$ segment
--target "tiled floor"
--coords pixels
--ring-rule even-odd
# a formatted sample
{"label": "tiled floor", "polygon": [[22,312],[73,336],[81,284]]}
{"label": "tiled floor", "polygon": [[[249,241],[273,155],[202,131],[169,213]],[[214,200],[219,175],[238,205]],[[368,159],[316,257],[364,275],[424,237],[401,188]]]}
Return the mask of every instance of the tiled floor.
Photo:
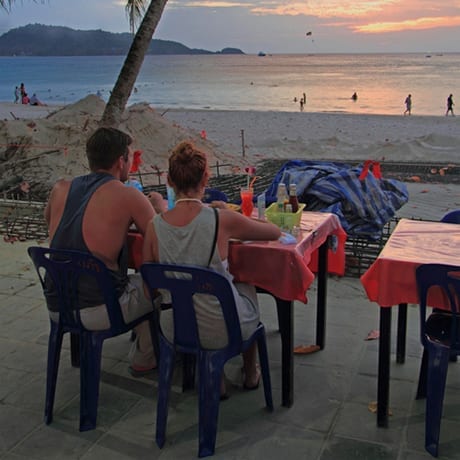
{"label": "tiled floor", "polygon": [[[275,409],[272,414],[264,410],[263,390],[249,392],[241,390],[240,359],[235,359],[228,367],[230,400],[221,403],[215,459],[303,459],[322,460],[345,459],[419,460],[432,458],[424,449],[424,402],[414,400],[421,354],[418,336],[418,319],[416,306],[409,307],[406,364],[398,365],[392,355],[390,397],[392,414],[389,429],[376,428],[376,416],[368,410],[369,402],[375,401],[378,341],[365,341],[368,332],[378,327],[378,307],[367,300],[359,280],[355,278],[329,279],[326,348],[315,354],[295,356],[295,402],[290,410],[280,406],[280,344],[274,304],[269,296],[260,295],[262,317],[267,329]],[[103,352],[103,368],[97,430],[83,433],[78,432],[79,404],[79,371],[71,367],[67,339],[61,359],[53,423],[47,427],[43,421],[48,322],[40,287],[26,252],[26,247],[36,242],[1,244],[0,277],[0,458],[5,459],[157,459],[192,459],[197,455],[197,400],[195,392],[181,393],[179,375],[175,383],[170,408],[166,444],[161,451],[154,442],[157,385],[156,378],[133,379],[127,372],[128,335],[106,341]],[[438,219],[448,210],[459,207],[459,186],[411,184],[411,202],[398,213],[404,216]],[[460,376],[457,362],[450,365],[441,432],[440,459],[460,459]],[[308,304],[295,303],[295,345],[313,343],[316,287],[313,283]]]}

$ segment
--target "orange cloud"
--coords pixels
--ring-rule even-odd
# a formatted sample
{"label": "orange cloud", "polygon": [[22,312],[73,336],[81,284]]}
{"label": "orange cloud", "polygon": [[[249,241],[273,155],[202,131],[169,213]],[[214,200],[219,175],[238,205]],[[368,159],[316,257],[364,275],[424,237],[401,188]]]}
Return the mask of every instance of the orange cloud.
{"label": "orange cloud", "polygon": [[178,7],[196,7],[219,8],[242,7],[248,8],[252,8],[252,3],[231,1],[221,1],[217,0],[213,1],[201,0],[181,2],[182,1],[175,1],[173,0],[168,3],[169,6]]}
{"label": "orange cloud", "polygon": [[373,13],[377,13],[389,6],[400,3],[400,0],[373,0],[369,1],[363,0],[346,1],[334,0],[324,1],[326,0],[314,0],[307,2],[294,2],[290,1],[284,2],[272,2],[265,5],[250,8],[252,13],[264,15],[289,15],[293,16],[302,15],[315,16],[319,18],[342,17],[361,17]]}
{"label": "orange cloud", "polygon": [[443,27],[460,26],[460,16],[455,16],[453,17],[431,17],[408,20],[396,22],[391,22],[369,23],[369,24],[353,26],[352,29],[359,33],[381,33],[401,31],[412,30],[422,30]]}

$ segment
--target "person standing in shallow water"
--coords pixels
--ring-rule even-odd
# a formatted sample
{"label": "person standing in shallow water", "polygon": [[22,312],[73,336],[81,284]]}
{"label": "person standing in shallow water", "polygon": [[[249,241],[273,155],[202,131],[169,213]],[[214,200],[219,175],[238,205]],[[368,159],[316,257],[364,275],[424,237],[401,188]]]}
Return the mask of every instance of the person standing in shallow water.
{"label": "person standing in shallow water", "polygon": [[411,95],[410,93],[406,98],[405,101],[406,106],[406,110],[404,111],[403,115],[407,115],[405,114],[411,115],[412,102]]}
{"label": "person standing in shallow water", "polygon": [[454,95],[450,94],[447,99],[447,107],[446,116],[448,116],[449,112],[450,112],[452,116],[455,116],[453,111],[453,107],[454,103],[453,100],[453,96]]}

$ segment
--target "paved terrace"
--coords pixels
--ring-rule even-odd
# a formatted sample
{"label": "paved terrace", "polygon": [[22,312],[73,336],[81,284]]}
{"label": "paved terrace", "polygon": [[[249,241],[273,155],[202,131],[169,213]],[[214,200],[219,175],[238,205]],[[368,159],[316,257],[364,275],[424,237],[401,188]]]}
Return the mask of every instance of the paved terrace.
{"label": "paved terrace", "polygon": [[[398,365],[392,355],[390,397],[392,414],[389,429],[376,428],[376,416],[368,410],[369,402],[376,400],[376,382],[378,341],[365,341],[367,334],[378,327],[378,306],[368,302],[358,277],[330,278],[329,285],[326,348],[319,353],[295,356],[295,402],[291,409],[280,407],[280,346],[274,302],[269,296],[260,295],[262,319],[267,329],[275,409],[273,413],[265,412],[262,388],[252,392],[241,390],[240,358],[231,361],[227,370],[230,399],[221,404],[215,459],[240,459],[377,460],[420,460],[433,458],[424,451],[424,402],[414,400],[422,349],[418,337],[418,312],[416,306],[409,306],[406,364]],[[197,452],[197,398],[194,392],[181,393],[178,370],[172,396],[166,446],[160,451],[154,441],[157,390],[156,377],[133,379],[128,372],[127,352],[130,344],[128,335],[106,341],[104,346],[98,424],[97,430],[84,433],[78,431],[79,409],[79,371],[70,366],[69,345],[65,338],[58,381],[53,424],[46,426],[43,421],[47,340],[49,324],[41,290],[25,249],[35,241],[1,243],[0,278],[0,458],[9,460],[32,459],[193,459]],[[399,212],[399,216],[438,220],[446,211],[460,207],[460,186],[452,184],[415,184],[409,184],[411,199]],[[460,459],[460,377],[457,363],[451,363],[445,400],[439,459]],[[309,292],[309,304],[295,303],[295,345],[314,343],[316,288],[315,282]]]}

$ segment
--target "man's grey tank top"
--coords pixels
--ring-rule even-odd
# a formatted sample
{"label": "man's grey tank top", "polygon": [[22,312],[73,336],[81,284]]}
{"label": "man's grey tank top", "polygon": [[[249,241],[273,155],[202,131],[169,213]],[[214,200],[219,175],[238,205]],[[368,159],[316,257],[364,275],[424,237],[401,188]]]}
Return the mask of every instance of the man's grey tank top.
{"label": "man's grey tank top", "polygon": [[[229,280],[233,291],[241,325],[249,323],[252,331],[254,328],[253,322],[258,323],[258,310],[253,300],[239,293],[233,282],[233,277],[227,269],[218,252],[217,245],[213,246],[215,232],[217,223],[213,208],[203,207],[199,214],[187,225],[179,227],[168,224],[159,214],[154,217],[153,223],[158,242],[158,254],[159,262],[164,263],[197,265],[212,268]],[[195,295],[195,308],[201,344],[206,348],[219,348],[227,342],[227,332],[220,305],[213,296],[203,295]],[[164,325],[163,316],[167,318],[164,311],[161,316],[162,331],[171,341],[172,331],[172,324]],[[247,334],[242,329],[243,337]],[[212,253],[211,263],[208,261]],[[168,298],[163,301],[168,304]],[[169,330],[165,332],[165,326]]]}
{"label": "man's grey tank top", "polygon": [[[78,177],[72,180],[62,217],[50,244],[50,248],[76,250],[90,253],[83,237],[82,230],[83,219],[88,202],[98,188],[109,181],[118,179],[107,173],[92,173],[87,175]],[[79,288],[79,308],[86,308],[104,304],[104,300],[95,281],[91,278],[81,277]],[[128,282],[127,270],[128,266],[128,256],[126,243],[122,249],[118,258],[118,271],[109,270],[118,296],[122,294]],[[48,308],[52,311],[58,311],[56,293],[48,278],[47,283],[48,289],[46,293]]]}

